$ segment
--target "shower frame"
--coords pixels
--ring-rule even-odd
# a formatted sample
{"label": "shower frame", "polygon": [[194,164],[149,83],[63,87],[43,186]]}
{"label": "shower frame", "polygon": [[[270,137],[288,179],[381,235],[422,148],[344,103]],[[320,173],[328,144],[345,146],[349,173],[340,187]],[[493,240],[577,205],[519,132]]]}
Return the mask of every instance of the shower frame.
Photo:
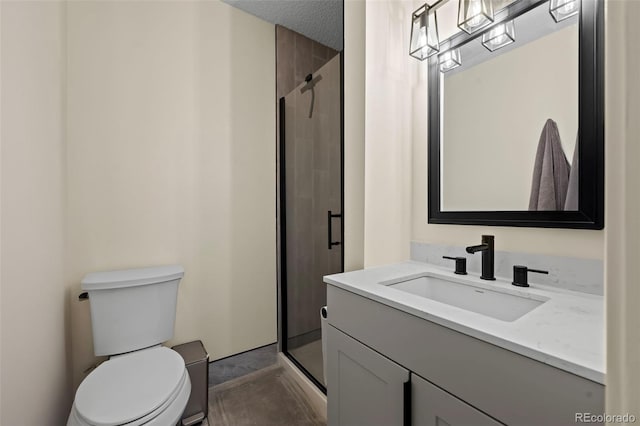
{"label": "shower frame", "polygon": [[[326,387],[315,378],[288,350],[287,282],[286,235],[286,184],[285,175],[286,171],[285,144],[286,133],[285,128],[286,119],[285,112],[285,96],[279,99],[278,105],[279,111],[279,138],[278,142],[279,158],[279,201],[278,199],[280,215],[278,219],[280,239],[279,258],[280,277],[279,282],[278,337],[278,349],[319,389],[326,395]],[[338,54],[340,58],[340,198],[342,219],[340,223],[341,257],[341,270],[344,271],[344,255],[345,251],[344,238],[344,221],[345,217],[344,206],[344,54],[341,50]]]}

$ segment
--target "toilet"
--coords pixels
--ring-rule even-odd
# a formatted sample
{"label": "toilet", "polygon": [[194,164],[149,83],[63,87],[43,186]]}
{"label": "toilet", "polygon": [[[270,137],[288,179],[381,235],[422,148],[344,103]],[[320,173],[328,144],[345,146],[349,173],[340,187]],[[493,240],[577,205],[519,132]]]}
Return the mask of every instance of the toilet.
{"label": "toilet", "polygon": [[67,426],[165,425],[175,425],[179,422],[187,404],[191,390],[191,383],[182,357],[177,352],[160,345],[173,337],[178,285],[184,274],[182,266],[161,266],[156,267],[105,272],[89,273],[82,281],[82,287],[89,295],[95,356],[110,356],[86,377],[77,390]]}

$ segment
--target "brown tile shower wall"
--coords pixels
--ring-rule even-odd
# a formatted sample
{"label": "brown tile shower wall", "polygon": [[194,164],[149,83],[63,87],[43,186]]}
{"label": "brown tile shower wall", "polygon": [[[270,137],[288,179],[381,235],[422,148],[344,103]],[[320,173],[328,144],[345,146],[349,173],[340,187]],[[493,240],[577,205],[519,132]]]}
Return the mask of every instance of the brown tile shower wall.
{"label": "brown tile shower wall", "polygon": [[326,63],[339,52],[282,26],[276,25],[276,102],[304,81],[305,76],[316,71]]}

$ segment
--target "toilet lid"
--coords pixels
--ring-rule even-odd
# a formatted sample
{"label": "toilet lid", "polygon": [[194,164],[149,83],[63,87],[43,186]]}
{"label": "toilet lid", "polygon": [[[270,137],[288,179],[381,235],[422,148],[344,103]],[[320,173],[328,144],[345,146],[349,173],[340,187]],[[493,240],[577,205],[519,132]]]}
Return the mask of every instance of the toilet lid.
{"label": "toilet lid", "polygon": [[170,397],[174,397],[185,373],[185,362],[178,353],[165,347],[156,347],[113,358],[101,364],[83,381],[77,391],[74,403],[77,413],[90,424],[98,426],[113,426],[128,423],[145,416],[162,406]]}

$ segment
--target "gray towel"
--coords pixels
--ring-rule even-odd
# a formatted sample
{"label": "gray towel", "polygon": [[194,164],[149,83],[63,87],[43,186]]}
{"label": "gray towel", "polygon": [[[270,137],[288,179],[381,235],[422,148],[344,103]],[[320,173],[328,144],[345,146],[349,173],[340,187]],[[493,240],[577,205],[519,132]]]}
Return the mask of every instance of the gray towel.
{"label": "gray towel", "polygon": [[570,173],[567,193],[564,210],[571,211],[575,211],[579,210],[579,138],[578,134],[576,141]]}
{"label": "gray towel", "polygon": [[553,120],[548,119],[545,124],[540,137],[535,160],[529,206],[529,210],[563,210],[567,193],[570,167],[563,150],[557,125]]}

